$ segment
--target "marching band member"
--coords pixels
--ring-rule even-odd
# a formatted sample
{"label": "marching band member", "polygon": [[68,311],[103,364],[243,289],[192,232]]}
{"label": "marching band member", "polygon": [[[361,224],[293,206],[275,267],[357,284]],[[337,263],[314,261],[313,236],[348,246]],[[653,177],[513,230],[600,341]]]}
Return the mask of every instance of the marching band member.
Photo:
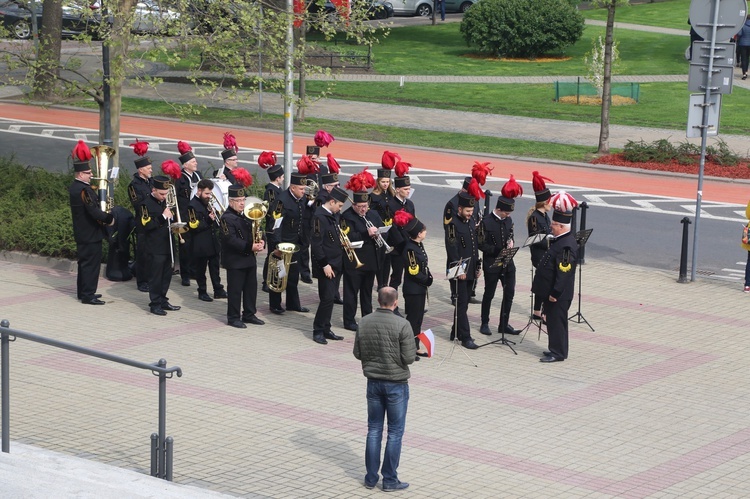
{"label": "marching band member", "polygon": [[96,293],[101,266],[102,254],[102,242],[105,232],[104,226],[112,226],[115,220],[113,214],[102,211],[97,194],[93,190],[90,185],[92,174],[90,163],[92,156],[90,150],[81,139],[73,151],[75,178],[69,189],[69,196],[78,263],[77,268],[77,297],[83,304],[103,305],[107,302],[99,299],[101,295]]}
{"label": "marching band member", "polygon": [[148,257],[150,263],[149,274],[149,283],[150,313],[161,316],[166,315],[166,311],[177,311],[182,307],[170,305],[167,296],[172,276],[172,234],[170,224],[175,215],[166,203],[170,182],[169,178],[165,176],[158,176],[153,178],[151,195],[145,198],[140,207],[139,213],[140,217],[139,223],[143,226]]}
{"label": "marching band member", "polygon": [[[392,223],[392,214],[390,213],[389,200],[396,194],[391,184],[391,174],[396,162],[395,158],[398,154],[389,151],[385,151],[381,160],[381,167],[377,171],[377,180],[375,186],[370,194],[370,204],[373,209],[377,211],[385,226],[390,226]],[[391,267],[391,254],[385,254],[382,267],[379,270],[377,276],[377,283],[378,289],[388,285],[389,276]]]}
{"label": "marching band member", "polygon": [[[175,186],[179,212],[182,221],[187,220],[187,209],[194,190],[202,177],[198,171],[198,164],[190,145],[183,141],[178,141],[178,150],[180,153],[179,160],[182,166],[181,177],[175,182]],[[183,286],[190,286],[190,280],[194,273],[192,258],[192,235],[189,230],[183,236],[184,243],[179,245],[179,255],[181,282]]]}
{"label": "marching band member", "polygon": [[[284,175],[284,170],[282,165],[275,163],[276,159],[276,155],[272,152],[274,165],[268,165],[266,171],[270,181],[266,184],[263,199],[271,207],[283,191]],[[268,270],[268,264],[270,256],[275,249],[276,245],[271,234],[274,228],[275,220],[273,216],[273,212],[269,209],[266,215],[266,221],[265,226],[268,248],[268,252],[264,264],[262,278],[262,290],[267,293],[266,277]],[[267,153],[263,152],[260,157]],[[262,160],[259,158],[259,165]]]}
{"label": "marching band member", "polygon": [[482,300],[480,333],[490,336],[489,322],[490,308],[499,282],[501,283],[503,294],[498,332],[504,329],[505,334],[516,335],[520,332],[509,325],[509,316],[512,306],[514,296],[516,280],[516,270],[513,259],[503,266],[494,266],[493,264],[503,249],[514,247],[514,226],[510,214],[514,210],[515,198],[523,194],[523,190],[511,174],[510,179],[501,189],[501,196],[497,199],[496,208],[487,216],[483,217],[478,230],[477,236],[479,247],[483,253],[485,290]]}
{"label": "marching band member", "polygon": [[[473,177],[465,177],[463,183],[462,187],[446,204],[444,209],[443,222],[444,231],[447,231],[448,224],[450,224],[458,210],[458,204],[459,194],[466,193]],[[454,279],[449,282],[451,294],[451,304],[455,306],[456,294],[456,283]],[[478,208],[473,216],[475,222],[478,222]],[[450,265],[450,259],[447,259],[446,265]]]}
{"label": "marching band member", "polygon": [[227,309],[227,325],[237,328],[246,328],[246,323],[257,325],[262,325],[266,323],[256,316],[257,280],[257,268],[256,253],[264,249],[265,245],[264,241],[254,242],[254,235],[250,220],[244,216],[245,196],[245,187],[241,184],[235,184],[229,187],[229,205],[221,218],[222,248],[222,264],[227,271],[228,302]]}
{"label": "marching band member", "polygon": [[574,294],[578,246],[575,236],[571,231],[572,211],[579,204],[572,196],[564,191],[560,191],[550,199],[554,212],[550,226],[553,235],[549,248],[537,266],[537,270],[531,290],[544,298],[543,306],[546,316],[548,339],[548,349],[539,362],[548,363],[564,361],[568,356],[568,313]]}
{"label": "marching band member", "polygon": [[[395,214],[396,211],[403,209],[412,215],[416,215],[414,203],[409,198],[411,192],[410,179],[407,174],[410,164],[400,161],[395,164],[396,177],[394,181],[395,191],[395,196],[389,200],[389,208],[391,213]],[[397,227],[393,227],[388,231],[389,238],[389,242],[394,249],[391,253],[392,256],[391,261],[392,272],[390,278],[389,286],[397,290],[402,281],[403,269],[403,261],[401,257],[403,247],[408,237],[404,235],[403,229]],[[397,306],[395,313],[399,314]]]}
{"label": "marching band member", "polygon": [[197,192],[188,205],[188,215],[187,222],[192,234],[193,247],[192,252],[199,299],[208,302],[214,301],[207,293],[206,269],[208,268],[214,293],[214,298],[226,298],[227,294],[221,282],[220,273],[220,243],[216,229],[219,223],[216,213],[210,206],[214,184],[210,179],[201,179],[197,185]]}
{"label": "marching band member", "polygon": [[433,278],[428,266],[428,258],[423,244],[427,231],[426,226],[416,218],[404,211],[398,211],[394,216],[394,223],[403,228],[409,238],[405,244],[402,256],[405,270],[404,274],[403,291],[405,306],[406,319],[410,324],[414,335],[417,352],[415,361],[428,354],[420,350],[420,343],[417,337],[421,331],[428,293],[428,287],[433,283]]}
{"label": "marching band member", "polygon": [[[303,243],[297,257],[298,261],[300,278],[304,283],[312,284],[312,279],[310,271],[310,249],[309,245],[310,239],[310,230],[313,216],[316,209],[316,199],[309,194],[306,197],[305,210],[303,213],[303,226],[304,234]],[[308,146],[308,153],[312,153],[311,148],[318,150],[312,155],[303,155],[297,163],[298,172],[305,176],[305,186],[308,180],[315,182],[319,188],[318,196],[325,196],[324,190],[321,185],[319,176],[320,168],[320,164],[318,158],[319,147],[313,146]]]}
{"label": "marching band member", "polygon": [[[144,141],[140,141],[136,139],[135,143],[130,144],[134,149],[135,154],[140,157],[134,161],[137,170],[128,188],[129,197],[136,217],[139,215],[138,209],[147,196],[151,196],[152,186],[152,162],[146,155],[149,143]],[[135,230],[136,243],[135,260],[136,279],[138,291],[148,292],[148,269],[147,250],[145,247],[145,238],[143,227],[140,223],[135,223]]]}
{"label": "marching band member", "polygon": [[[278,219],[282,220],[279,226],[269,234],[272,238],[272,244],[277,244],[283,242],[293,243],[301,247],[306,237],[303,222],[303,214],[306,207],[305,189],[306,183],[306,178],[304,174],[292,173],[289,188],[281,193],[269,209],[274,219],[274,225]],[[309,312],[308,308],[301,306],[299,297],[298,284],[300,273],[300,267],[297,261],[298,254],[291,263],[290,268],[286,269],[287,273],[286,302],[286,310],[281,305],[281,293],[274,292],[269,290],[269,302],[271,313],[281,314],[288,310],[300,312]]]}
{"label": "marching band member", "polygon": [[348,198],[347,192],[339,187],[335,187],[331,190],[329,199],[316,210],[313,221],[311,245],[312,253],[312,265],[313,275],[318,281],[319,302],[313,325],[313,340],[320,344],[327,344],[327,339],[342,341],[343,337],[334,334],[331,330],[331,317],[336,289],[336,277],[343,269],[343,236],[340,229],[337,215]]}
{"label": "marching band member", "polygon": [[218,178],[222,180],[226,180],[233,184],[237,183],[237,181],[233,174],[232,170],[238,167],[238,149],[234,135],[229,132],[225,132],[224,137],[224,150],[220,153],[223,161],[223,165],[219,169],[214,172],[214,178]]}
{"label": "marching band member", "polygon": [[[528,213],[526,219],[528,234],[529,237],[539,234],[550,235],[551,233],[549,217],[547,213],[552,209],[550,203],[551,195],[550,190],[546,187],[545,180],[552,182],[552,180],[540,175],[537,170],[532,173],[532,186],[534,190],[536,200],[536,204]],[[531,261],[533,268],[536,269],[543,256],[549,247],[549,237],[530,245]],[[538,321],[544,321],[541,309],[544,297],[534,294],[533,305],[532,319]]]}

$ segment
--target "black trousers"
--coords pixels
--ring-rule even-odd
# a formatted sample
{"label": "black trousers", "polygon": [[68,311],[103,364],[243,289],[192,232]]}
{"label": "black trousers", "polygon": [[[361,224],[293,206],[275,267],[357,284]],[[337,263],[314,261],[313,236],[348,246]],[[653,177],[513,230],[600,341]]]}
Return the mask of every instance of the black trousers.
{"label": "black trousers", "polygon": [[301,245],[301,249],[296,256],[299,262],[298,274],[307,278],[311,278],[310,263],[310,248],[309,244]]}
{"label": "black trousers", "polygon": [[160,308],[168,303],[167,293],[169,289],[172,277],[171,257],[167,254],[163,255],[159,254],[150,254],[148,257],[150,262],[149,273],[149,293],[150,301],[149,306],[152,308]]}
{"label": "black trousers", "polygon": [[98,286],[98,281],[100,273],[102,256],[102,241],[93,243],[77,244],[77,296],[79,300],[86,301],[93,300]]}
{"label": "black trousers", "polygon": [[501,284],[503,294],[499,322],[499,326],[503,328],[508,324],[509,314],[511,310],[514,297],[516,281],[516,271],[514,269],[499,273],[484,273],[485,285],[481,309],[481,324],[489,323],[491,304],[499,283]]}
{"label": "black trousers", "polygon": [[546,316],[548,339],[548,349],[552,355],[559,360],[567,359],[568,355],[568,313],[572,300],[560,300],[553,302],[545,300],[544,305]]}
{"label": "black trousers", "polygon": [[318,279],[319,304],[315,316],[313,326],[313,336],[320,336],[331,329],[331,318],[334,305],[334,301],[336,289],[336,280],[327,278],[323,276]]}
{"label": "black trousers", "polygon": [[390,254],[386,254],[383,263],[381,267],[377,272],[377,289],[379,290],[383,287],[388,286],[389,282],[389,276],[391,269],[391,258],[392,258]]}
{"label": "black trousers", "polygon": [[421,332],[421,328],[424,316],[424,312],[427,295],[423,294],[421,295],[416,294],[412,295],[404,295],[406,320],[410,323],[415,339],[416,346],[419,350],[419,341],[416,337]]}
{"label": "black trousers", "polygon": [[183,281],[188,281],[195,275],[192,258],[192,237],[189,232],[181,235],[185,243],[179,243],[179,237],[177,237],[180,268],[180,275]]}
{"label": "black trousers", "polygon": [[149,278],[149,263],[146,245],[145,234],[142,232],[136,232],[136,267],[135,265],[137,286],[139,287],[148,284]]}
{"label": "black trousers", "polygon": [[469,297],[473,284],[474,280],[465,279],[467,280],[456,279],[456,320],[451,335],[455,334],[460,341],[464,341],[472,339],[470,331],[470,327],[468,317],[468,311]]}
{"label": "black trousers", "polygon": [[275,250],[277,245],[274,243],[268,243],[267,252],[267,256],[264,262],[263,270],[262,275],[262,284],[266,286],[266,278],[268,271],[269,260],[271,257],[271,253]]}
{"label": "black trousers", "polygon": [[742,73],[745,74],[748,72],[748,68],[750,57],[750,46],[739,46],[740,60]]}
{"label": "black trousers", "polygon": [[257,266],[240,269],[227,269],[227,293],[228,297],[227,306],[227,316],[228,322],[230,322],[242,319],[247,319],[256,314],[257,286]]}
{"label": "black trousers", "polygon": [[391,259],[391,266],[392,270],[389,283],[389,286],[397,290],[402,282],[403,273],[404,265],[401,255],[393,255]]}
{"label": "black trousers", "polygon": [[343,274],[344,287],[343,290],[343,319],[344,325],[354,324],[357,311],[357,299],[359,299],[361,310],[361,318],[372,313],[372,292],[375,279],[375,272],[365,272],[354,270],[345,270]]}
{"label": "black trousers", "polygon": [[213,290],[215,292],[223,290],[220,277],[220,256],[218,254],[208,257],[195,257],[194,261],[195,275],[199,293],[207,291],[207,286],[206,269],[208,268]]}
{"label": "black trousers", "polygon": [[[286,309],[297,310],[301,308],[299,296],[298,286],[300,274],[300,265],[295,259],[299,257],[299,252],[294,255],[290,266],[286,269],[288,274],[286,293]],[[271,308],[281,308],[281,293],[269,292],[269,303]]]}

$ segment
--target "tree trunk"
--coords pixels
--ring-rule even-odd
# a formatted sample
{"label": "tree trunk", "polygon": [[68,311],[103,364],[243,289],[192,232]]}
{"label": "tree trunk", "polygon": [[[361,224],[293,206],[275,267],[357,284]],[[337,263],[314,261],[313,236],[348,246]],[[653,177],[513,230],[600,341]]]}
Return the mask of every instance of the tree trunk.
{"label": "tree trunk", "polygon": [[61,52],[62,10],[62,0],[44,0],[43,5],[42,25],[40,32],[37,59],[37,66],[34,74],[33,91],[36,98],[45,100],[49,100],[54,96],[57,79],[59,75]]}
{"label": "tree trunk", "polygon": [[305,120],[306,89],[305,83],[306,83],[305,59],[306,49],[306,39],[305,32],[306,24],[302,24],[297,42],[298,47],[302,47],[302,57],[299,64],[298,100],[299,99],[296,111],[296,116],[295,121],[300,122]]}
{"label": "tree trunk", "polygon": [[610,0],[607,6],[608,13],[607,20],[605,40],[604,65],[604,71],[602,93],[601,121],[599,142],[597,154],[601,155],[605,155],[609,154],[609,131],[612,71],[612,60],[613,32],[616,4],[617,0]]}

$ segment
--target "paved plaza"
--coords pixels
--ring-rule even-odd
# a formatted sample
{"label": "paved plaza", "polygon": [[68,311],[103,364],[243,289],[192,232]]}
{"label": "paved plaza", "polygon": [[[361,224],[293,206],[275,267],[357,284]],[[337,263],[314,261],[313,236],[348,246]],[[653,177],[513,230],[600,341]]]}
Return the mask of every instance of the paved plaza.
{"label": "paved plaza", "polygon": [[[447,341],[452,315],[447,282],[435,280],[424,325],[435,332],[437,356],[414,364],[400,478],[411,483],[408,497],[738,497],[746,495],[750,474],[750,403],[743,360],[750,354],[745,338],[750,322],[744,315],[750,297],[734,284],[702,279],[690,284],[676,284],[677,274],[587,260],[582,269],[582,315],[595,329],[571,321],[571,357],[563,363],[545,365],[538,362],[547,339],[535,329],[528,330],[515,355],[506,347],[495,345],[470,352]],[[342,329],[340,306],[333,311],[334,331],[346,340],[322,346],[311,341],[311,326],[317,299],[316,286],[301,284],[302,303],[314,312],[270,315],[265,295],[260,293],[259,314],[267,323],[240,331],[224,325],[225,301],[199,302],[195,286],[183,288],[175,277],[169,296],[182,309],[163,318],[148,314],[146,294],[136,291],[134,282],[117,283],[101,280],[99,289],[108,305],[90,308],[75,301],[75,275],[69,264],[8,253],[0,264],[0,316],[18,328],[146,362],[163,359],[182,368],[185,376],[168,381],[167,434],[175,437],[174,481],[242,497],[369,497],[381,492],[363,488],[366,422],[365,379],[352,353],[353,333]],[[17,339],[11,346],[11,450],[19,442],[148,474],[149,436],[157,427],[157,378],[148,373]],[[530,261],[526,249],[517,255],[518,283],[511,324],[523,327],[529,310]],[[430,228],[426,245],[434,270],[443,266],[442,230]],[[497,332],[488,338],[478,334],[479,305],[469,306],[476,342],[499,339]],[[497,322],[498,296],[491,321]]]}

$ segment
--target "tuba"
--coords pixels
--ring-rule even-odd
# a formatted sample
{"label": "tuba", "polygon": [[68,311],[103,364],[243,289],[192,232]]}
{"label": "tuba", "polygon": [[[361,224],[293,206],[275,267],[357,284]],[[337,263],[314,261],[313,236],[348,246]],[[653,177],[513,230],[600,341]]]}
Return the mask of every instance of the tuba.
{"label": "tuba", "polygon": [[96,181],[101,210],[109,214],[114,206],[114,198],[111,194],[109,188],[109,180],[111,164],[111,159],[116,155],[117,151],[112,147],[104,145],[98,145],[90,149],[95,159],[96,167],[96,171],[92,181]]}
{"label": "tuba", "polygon": [[248,197],[243,211],[244,216],[250,220],[252,229],[253,239],[253,244],[258,243],[263,241],[263,234],[262,223],[268,210],[267,202],[262,201],[255,197]]}
{"label": "tuba", "polygon": [[[282,253],[282,257],[278,257],[272,253],[269,254],[268,267],[266,278],[266,282],[267,286],[271,291],[280,293],[286,290],[289,270],[292,261],[292,257],[294,253],[300,250],[300,247],[294,243],[282,242],[277,245],[276,250]],[[283,261],[285,271],[283,277],[280,274],[279,262]]]}

